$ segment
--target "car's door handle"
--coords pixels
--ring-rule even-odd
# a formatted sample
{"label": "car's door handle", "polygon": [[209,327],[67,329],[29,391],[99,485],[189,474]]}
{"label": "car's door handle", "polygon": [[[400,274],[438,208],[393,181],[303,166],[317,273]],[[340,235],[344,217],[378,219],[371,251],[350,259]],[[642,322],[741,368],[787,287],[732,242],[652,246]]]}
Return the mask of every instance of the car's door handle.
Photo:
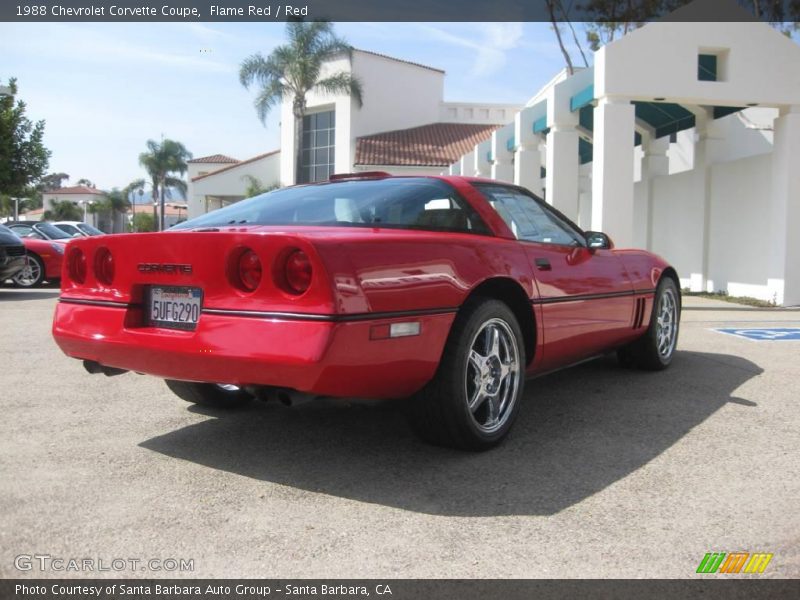
{"label": "car's door handle", "polygon": [[551,264],[547,258],[536,258],[535,261],[536,268],[539,270],[547,271],[551,270]]}

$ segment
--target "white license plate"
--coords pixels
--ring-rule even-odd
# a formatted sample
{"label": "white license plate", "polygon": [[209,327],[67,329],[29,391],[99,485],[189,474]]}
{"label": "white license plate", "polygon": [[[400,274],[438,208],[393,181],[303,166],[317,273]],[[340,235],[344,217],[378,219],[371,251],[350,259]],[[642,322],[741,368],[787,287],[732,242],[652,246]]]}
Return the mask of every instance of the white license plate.
{"label": "white license plate", "polygon": [[199,320],[202,306],[202,289],[192,287],[162,286],[151,286],[148,297],[148,324],[153,327],[169,328],[187,330],[194,330]]}

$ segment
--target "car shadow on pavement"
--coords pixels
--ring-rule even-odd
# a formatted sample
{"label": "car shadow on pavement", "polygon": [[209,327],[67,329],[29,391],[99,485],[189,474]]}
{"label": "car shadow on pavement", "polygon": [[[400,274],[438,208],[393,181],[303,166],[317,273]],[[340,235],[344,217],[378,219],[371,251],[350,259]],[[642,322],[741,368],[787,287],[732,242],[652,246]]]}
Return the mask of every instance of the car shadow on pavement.
{"label": "car shadow on pavement", "polygon": [[360,404],[311,403],[295,408],[257,402],[243,412],[211,413],[216,417],[145,441],[140,446],[166,455],[252,478],[325,494],[430,514],[454,516],[544,515],[555,514],[629,475],[671,447],[687,433],[729,402],[743,410],[756,404],[733,396],[737,388],[763,371],[755,364],[737,356],[692,352],[678,352],[671,368],[658,374],[618,368],[610,357],[529,381],[517,423],[505,443],[489,452],[469,453],[433,447],[416,440],[405,421],[400,403]]}
{"label": "car shadow on pavement", "polygon": [[56,299],[60,294],[60,289],[56,288],[51,290],[45,289],[40,289],[36,290],[30,289],[6,289],[0,288],[0,302],[13,301],[25,301],[45,299]]}

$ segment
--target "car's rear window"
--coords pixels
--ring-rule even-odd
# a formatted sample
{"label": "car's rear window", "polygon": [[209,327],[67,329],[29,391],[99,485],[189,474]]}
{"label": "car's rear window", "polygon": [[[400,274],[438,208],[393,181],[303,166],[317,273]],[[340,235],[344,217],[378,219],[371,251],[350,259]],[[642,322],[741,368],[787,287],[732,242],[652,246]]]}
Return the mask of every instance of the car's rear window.
{"label": "car's rear window", "polygon": [[345,181],[281,189],[233,204],[175,226],[171,230],[250,224],[265,225],[324,225],[350,227],[381,227],[488,234],[489,230],[471,206],[446,182],[431,178],[399,178],[391,179]]}

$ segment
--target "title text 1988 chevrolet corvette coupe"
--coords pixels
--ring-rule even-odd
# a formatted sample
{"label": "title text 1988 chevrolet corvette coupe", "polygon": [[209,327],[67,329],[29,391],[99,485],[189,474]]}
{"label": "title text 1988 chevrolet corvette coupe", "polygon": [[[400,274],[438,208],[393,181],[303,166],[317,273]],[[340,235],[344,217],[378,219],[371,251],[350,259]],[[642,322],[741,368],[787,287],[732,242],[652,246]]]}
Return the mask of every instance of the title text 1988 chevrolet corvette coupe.
{"label": "title text 1988 chevrolet corvette coupe", "polygon": [[526,377],[616,350],[623,362],[658,370],[671,364],[678,333],[680,299],[677,274],[663,259],[641,250],[617,250],[603,233],[585,232],[525,189],[504,183],[463,177],[395,177],[373,173],[333,177],[330,182],[287,188],[252,198],[188,221],[166,232],[76,239],[69,244],[52,332],[65,354],[84,360],[88,371],[114,374],[128,370],[163,377],[178,396],[194,403],[233,407],[270,393],[373,398],[408,398],[412,423],[425,440],[472,450],[491,447],[507,434],[518,411]]}

